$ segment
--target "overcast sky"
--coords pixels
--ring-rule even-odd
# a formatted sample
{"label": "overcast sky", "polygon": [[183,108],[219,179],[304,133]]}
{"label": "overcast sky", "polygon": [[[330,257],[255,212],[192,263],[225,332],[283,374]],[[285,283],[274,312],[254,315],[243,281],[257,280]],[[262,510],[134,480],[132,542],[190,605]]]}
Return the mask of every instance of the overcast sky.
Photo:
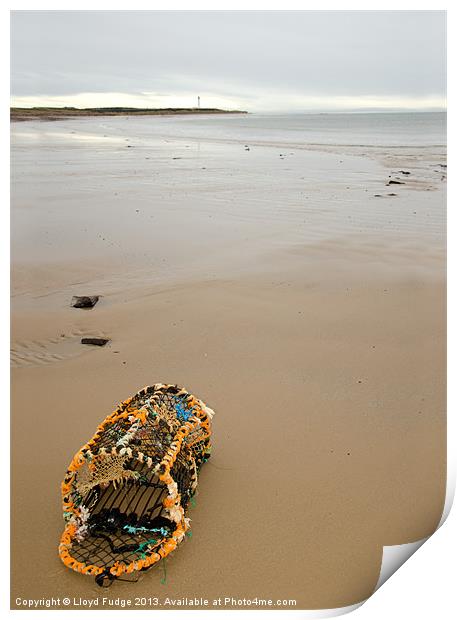
{"label": "overcast sky", "polygon": [[286,111],[373,108],[438,108],[445,105],[445,13],[441,11],[321,11],[282,12],[118,11],[17,11],[12,13],[12,105],[54,105],[99,106],[132,105],[152,107],[195,106],[198,94],[204,107],[242,108],[251,111]]}

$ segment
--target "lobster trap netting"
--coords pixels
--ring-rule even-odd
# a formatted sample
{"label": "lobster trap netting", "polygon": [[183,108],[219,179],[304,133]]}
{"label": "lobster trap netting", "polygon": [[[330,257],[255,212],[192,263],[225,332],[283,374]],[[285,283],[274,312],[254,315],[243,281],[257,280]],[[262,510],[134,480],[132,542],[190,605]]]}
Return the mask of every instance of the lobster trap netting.
{"label": "lobster trap netting", "polygon": [[211,419],[213,412],[203,402],[176,385],[155,384],[144,389],[120,404],[118,408],[101,423],[92,439],[78,451],[71,463],[62,484],[62,492],[65,527],[59,546],[59,555],[66,566],[81,573],[95,576],[99,586],[118,578],[147,569],[174,550],[183,539],[190,525],[186,510],[197,486],[199,468],[210,456]]}

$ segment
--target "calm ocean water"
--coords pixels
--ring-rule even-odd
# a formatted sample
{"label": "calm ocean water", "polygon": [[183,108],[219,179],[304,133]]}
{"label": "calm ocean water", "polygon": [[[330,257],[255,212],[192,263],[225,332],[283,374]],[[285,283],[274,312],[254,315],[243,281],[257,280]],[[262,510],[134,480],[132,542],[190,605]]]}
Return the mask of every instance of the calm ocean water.
{"label": "calm ocean water", "polygon": [[13,145],[22,139],[41,139],[46,135],[72,142],[111,139],[123,142],[128,136],[143,144],[165,137],[171,139],[280,146],[303,147],[309,146],[378,148],[421,147],[446,148],[446,112],[425,113],[357,113],[335,114],[258,114],[234,115],[211,115],[199,116],[193,115],[85,118],[71,119],[54,122],[14,123],[12,127]]}
{"label": "calm ocean water", "polygon": [[[360,246],[370,249],[373,241],[393,256],[393,248],[400,248],[401,257],[410,244],[422,244],[421,259],[432,252],[440,259],[445,237],[445,114],[368,114],[251,115],[73,118],[54,122],[36,121],[12,123],[12,251],[15,262],[54,264],[55,260],[102,262],[116,268],[146,269],[157,280],[169,281],[190,273],[204,274],[251,268],[252,262],[270,253],[356,237]],[[403,169],[411,172],[393,192],[386,185],[390,176]]]}
{"label": "calm ocean water", "polygon": [[[187,116],[165,117],[155,119],[162,130],[171,136],[180,137],[206,138],[252,142],[305,145],[398,146],[446,146],[446,112],[435,113],[362,113],[338,114],[257,114],[203,117]],[[149,118],[148,125],[153,120]]]}

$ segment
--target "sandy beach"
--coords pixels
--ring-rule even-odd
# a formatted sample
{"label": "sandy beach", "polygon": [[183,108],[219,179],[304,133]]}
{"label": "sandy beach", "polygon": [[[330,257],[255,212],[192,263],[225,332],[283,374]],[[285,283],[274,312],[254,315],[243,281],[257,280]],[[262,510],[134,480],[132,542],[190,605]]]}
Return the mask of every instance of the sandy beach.
{"label": "sandy beach", "polygon": [[[446,149],[427,128],[406,144],[402,133],[368,142],[360,127],[330,131],[332,139],[302,138],[281,131],[282,123],[273,117],[270,132],[248,116],[240,118],[96,118],[12,123],[12,609],[17,598],[171,597],[282,599],[282,608],[312,609],[348,606],[371,596],[379,576],[383,546],[413,542],[433,533],[442,515],[446,480],[445,353],[445,227]],[[56,549],[63,526],[59,486],[71,458],[118,402],[156,381],[183,385],[215,410],[212,459],[202,468],[195,506],[191,507],[192,535],[166,562],[167,578],[160,565],[142,575],[138,584],[117,583],[102,592],[92,579],[69,571],[60,561]],[[98,304],[90,311],[70,307],[72,295],[101,295]],[[111,340],[104,348],[81,345],[82,336],[105,336]],[[249,608],[228,603],[225,608]]]}

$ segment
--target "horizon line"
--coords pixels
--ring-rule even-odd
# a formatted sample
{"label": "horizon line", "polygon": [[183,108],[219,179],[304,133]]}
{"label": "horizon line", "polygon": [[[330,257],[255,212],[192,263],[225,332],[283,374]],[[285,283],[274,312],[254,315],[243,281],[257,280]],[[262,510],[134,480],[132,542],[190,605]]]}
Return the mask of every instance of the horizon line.
{"label": "horizon line", "polygon": [[421,107],[400,107],[396,106],[388,107],[385,106],[381,107],[339,108],[330,109],[326,108],[303,109],[291,108],[272,108],[269,110],[263,109],[251,109],[211,107],[182,106],[150,107],[134,106],[112,105],[107,106],[47,105],[14,105],[10,104],[10,110],[42,110],[46,109],[53,110],[109,110],[142,111],[177,110],[218,110],[226,112],[242,112],[250,114],[319,114],[319,115],[351,113],[447,113],[447,106]]}

